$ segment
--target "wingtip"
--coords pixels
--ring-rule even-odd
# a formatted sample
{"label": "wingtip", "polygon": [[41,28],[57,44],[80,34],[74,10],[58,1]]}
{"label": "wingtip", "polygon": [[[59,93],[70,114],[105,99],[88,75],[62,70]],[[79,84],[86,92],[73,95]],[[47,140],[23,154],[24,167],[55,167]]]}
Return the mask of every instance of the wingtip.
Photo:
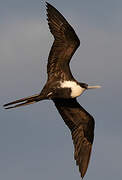
{"label": "wingtip", "polygon": [[83,179],[85,175],[85,173],[81,173],[81,178]]}
{"label": "wingtip", "polygon": [[82,180],[83,178],[85,177],[81,175]]}
{"label": "wingtip", "polygon": [[[50,5],[46,0],[45,4],[46,2],[46,8],[47,14],[46,15],[48,16],[49,7],[51,7],[51,3]],[[48,20],[48,19],[47,18],[47,20]]]}
{"label": "wingtip", "polygon": [[82,170],[82,172],[79,168],[80,175],[82,179],[83,179],[86,173],[87,168],[86,170]]}
{"label": "wingtip", "polygon": [[48,6],[48,2],[46,0],[45,2],[46,8]]}
{"label": "wingtip", "polygon": [[45,4],[46,2],[46,6],[48,9],[49,6],[53,6],[51,4],[46,1]]}
{"label": "wingtip", "polygon": [[52,9],[58,10],[55,8],[55,7],[46,1],[45,3],[46,3],[47,10]]}

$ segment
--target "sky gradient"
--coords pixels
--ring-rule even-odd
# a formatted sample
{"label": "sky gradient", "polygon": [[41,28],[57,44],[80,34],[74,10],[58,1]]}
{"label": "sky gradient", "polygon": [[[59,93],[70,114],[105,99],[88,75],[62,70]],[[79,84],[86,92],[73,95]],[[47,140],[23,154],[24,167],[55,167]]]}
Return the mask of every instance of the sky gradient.
{"label": "sky gradient", "polygon": [[[12,0],[0,0],[0,106],[0,180],[37,180],[41,179],[45,180],[49,179],[56,180],[68,179],[73,180],[79,180],[80,176],[73,157],[73,144],[71,138],[70,132],[64,123],[51,101],[43,101],[33,105],[27,106],[23,108],[13,109],[8,111],[3,109],[3,104],[18,98],[25,97],[40,92],[46,80],[46,66],[49,52],[53,42],[53,38],[49,30],[46,19],[45,2],[41,1],[25,0],[18,1]],[[71,61],[71,67],[74,77],[79,81],[85,82],[91,85],[101,84],[102,88],[85,92],[82,96],[78,97],[79,103],[89,112],[94,116],[95,122],[95,137],[90,164],[84,180],[101,180],[105,179],[109,180],[122,179],[121,169],[122,155],[121,157],[122,147],[122,120],[121,116],[122,106],[122,18],[122,0],[91,0],[78,0],[77,2],[72,0],[53,1],[49,0],[48,2],[55,6],[66,18],[73,27],[81,41],[81,45],[76,52]]]}

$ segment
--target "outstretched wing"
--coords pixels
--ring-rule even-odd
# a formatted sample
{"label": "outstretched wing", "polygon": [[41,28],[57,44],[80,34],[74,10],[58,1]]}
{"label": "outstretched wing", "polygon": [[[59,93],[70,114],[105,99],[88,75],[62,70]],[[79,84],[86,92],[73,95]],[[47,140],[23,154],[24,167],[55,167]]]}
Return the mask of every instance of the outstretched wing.
{"label": "outstretched wing", "polygon": [[69,100],[61,99],[57,99],[53,100],[58,111],[62,117],[64,121],[69,128],[71,132],[74,145],[74,157],[76,161],[76,163],[79,167],[79,170],[81,174],[82,179],[83,178],[85,174],[88,167],[90,157],[92,146],[93,141],[94,137],[94,120],[92,116],[84,109],[80,106],[80,104],[75,100],[77,99],[67,99]]}
{"label": "outstretched wing", "polygon": [[[47,5],[47,10],[48,22],[50,30],[54,37],[54,42],[52,46],[51,50],[49,54],[48,63],[47,67],[48,79],[53,78],[51,77],[61,76],[63,80],[63,72],[66,79],[71,76],[72,79],[72,75],[69,68],[69,63],[71,58],[80,44],[80,42],[74,30],[73,29],[62,15],[62,14],[51,5],[48,2]],[[67,74],[64,73],[67,72]]]}

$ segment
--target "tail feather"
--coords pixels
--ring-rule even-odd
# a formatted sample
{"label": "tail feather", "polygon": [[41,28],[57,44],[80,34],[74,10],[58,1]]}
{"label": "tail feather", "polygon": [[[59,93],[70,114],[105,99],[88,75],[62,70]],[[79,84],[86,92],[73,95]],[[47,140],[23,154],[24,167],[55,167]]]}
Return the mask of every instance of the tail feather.
{"label": "tail feather", "polygon": [[4,108],[6,109],[10,109],[18,107],[24,106],[35,103],[36,102],[38,101],[28,102],[27,100],[27,102],[19,104],[13,106],[7,107]]}
{"label": "tail feather", "polygon": [[[5,109],[9,109],[18,107],[27,105],[35,103],[45,98],[41,97],[41,95],[39,94],[35,94],[35,95],[24,98],[14,101],[11,102],[3,105],[5,108]],[[15,106],[10,106],[10,105],[14,105]],[[24,103],[21,103],[22,102]]]}

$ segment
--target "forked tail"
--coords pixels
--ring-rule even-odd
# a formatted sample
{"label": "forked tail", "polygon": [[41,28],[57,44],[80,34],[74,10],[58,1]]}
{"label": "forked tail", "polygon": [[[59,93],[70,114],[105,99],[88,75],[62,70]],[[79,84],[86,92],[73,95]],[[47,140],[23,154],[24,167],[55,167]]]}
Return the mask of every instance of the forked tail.
{"label": "forked tail", "polygon": [[[24,106],[35,103],[41,100],[46,99],[44,97],[39,94],[35,94],[35,95],[20,99],[9,103],[2,105],[6,108],[5,109],[17,108],[16,107]],[[15,106],[10,106],[13,105]]]}

